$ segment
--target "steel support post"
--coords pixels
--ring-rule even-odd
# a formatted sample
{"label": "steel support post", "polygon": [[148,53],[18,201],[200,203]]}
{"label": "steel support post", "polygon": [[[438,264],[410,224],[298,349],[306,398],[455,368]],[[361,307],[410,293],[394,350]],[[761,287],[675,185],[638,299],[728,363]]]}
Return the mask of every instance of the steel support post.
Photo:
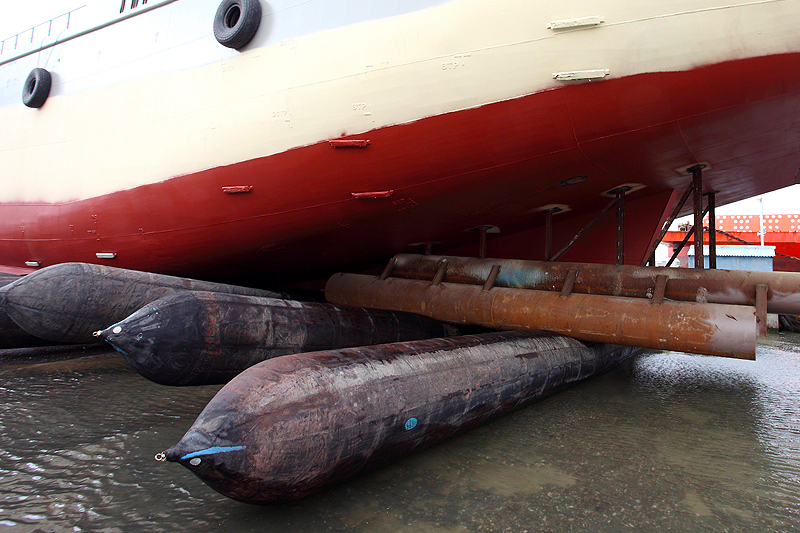
{"label": "steel support post", "polygon": [[595,218],[591,221],[574,236],[571,241],[555,254],[549,261],[557,261],[579,240],[589,231],[614,207],[617,202],[616,198],[615,198],[595,216]]}
{"label": "steel support post", "polygon": [[647,259],[653,257],[652,263],[655,267],[655,262],[654,258],[656,249],[661,242],[686,202],[693,189],[693,185],[691,182],[683,194],[681,198],[675,205],[670,215],[664,225],[657,239],[652,244],[645,255],[645,261],[639,266],[645,266]]}
{"label": "steel support post", "polygon": [[[379,279],[382,281],[388,278],[391,274],[397,262],[397,257],[395,256],[390,260],[384,269]],[[425,254],[428,255],[430,254]]]}
{"label": "steel support post", "polygon": [[694,234],[694,227],[687,232],[687,234],[677,248],[674,249],[673,254],[666,264],[665,267],[670,267],[678,256],[689,240]]}
{"label": "steel support post", "polygon": [[615,191],[616,193],[616,203],[617,207],[616,220],[616,265],[623,265],[625,261],[624,238],[625,201],[625,195],[629,188],[627,187],[621,187]]}
{"label": "steel support post", "polygon": [[707,193],[708,199],[707,205],[709,214],[709,269],[716,269],[716,233],[715,210],[715,197],[716,191]]}
{"label": "steel support post", "polygon": [[703,212],[702,191],[703,187],[702,182],[702,170],[706,165],[699,164],[687,169],[693,173],[694,227],[695,261],[695,269],[704,269],[703,236]]}
{"label": "steel support post", "polygon": [[756,313],[755,311],[757,330],[757,335],[760,337],[767,337],[767,323],[768,301],[768,284],[757,284],[756,287]]}
{"label": "steel support post", "polygon": [[[695,234],[695,228],[693,227],[688,231],[686,236],[680,244],[674,251],[672,256],[665,266],[670,267],[674,261],[678,256],[680,252],[685,246],[688,242],[691,236]],[[708,207],[703,212],[701,218],[702,219],[708,211]]]}
{"label": "steel support post", "polygon": [[546,217],[546,224],[545,247],[545,261],[550,261],[552,254],[552,220],[554,211],[553,209],[549,209],[545,211]]}
{"label": "steel support post", "polygon": [[486,247],[487,231],[487,227],[482,227],[478,229],[479,233],[479,253],[478,257],[482,259],[486,257]]}

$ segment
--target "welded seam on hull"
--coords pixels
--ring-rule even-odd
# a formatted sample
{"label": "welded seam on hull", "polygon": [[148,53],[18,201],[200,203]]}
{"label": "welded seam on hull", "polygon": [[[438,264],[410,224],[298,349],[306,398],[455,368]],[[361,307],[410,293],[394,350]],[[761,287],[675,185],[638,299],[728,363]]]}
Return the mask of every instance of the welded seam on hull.
{"label": "welded seam on hull", "polygon": [[613,22],[603,24],[606,26],[614,26],[653,20],[689,15],[739,8],[768,4],[786,2],[786,0],[762,0],[758,1],[739,4],[732,4],[721,6],[690,10],[660,15],[656,15],[623,21]]}

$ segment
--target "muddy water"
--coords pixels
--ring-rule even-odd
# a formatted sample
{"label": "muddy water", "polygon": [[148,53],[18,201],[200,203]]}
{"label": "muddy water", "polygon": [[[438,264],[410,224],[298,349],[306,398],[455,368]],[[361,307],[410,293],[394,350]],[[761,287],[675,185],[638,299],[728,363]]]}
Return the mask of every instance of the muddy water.
{"label": "muddy water", "polygon": [[642,353],[609,372],[498,421],[314,497],[285,507],[269,508],[244,505],[218,495],[178,465],[154,462],[153,455],[176,442],[219,387],[170,388],[150,383],[133,372],[114,354],[42,364],[27,359],[0,365],[0,532],[157,531],[285,532],[290,531],[428,532],[527,531],[800,531],[800,335],[775,335],[760,344],[756,363],[673,353]]}

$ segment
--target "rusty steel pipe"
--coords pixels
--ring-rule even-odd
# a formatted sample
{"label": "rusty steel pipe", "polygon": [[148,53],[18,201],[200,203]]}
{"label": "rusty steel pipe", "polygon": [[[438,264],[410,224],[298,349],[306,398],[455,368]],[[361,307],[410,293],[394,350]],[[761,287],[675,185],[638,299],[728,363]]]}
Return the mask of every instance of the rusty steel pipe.
{"label": "rusty steel pipe", "polygon": [[666,301],[654,306],[647,299],[580,294],[564,297],[555,292],[495,287],[487,292],[475,285],[444,283],[434,286],[424,281],[393,278],[381,281],[375,276],[351,274],[336,274],[328,280],[325,291],[328,301],[335,304],[418,313],[445,322],[476,325],[497,329],[526,330],[542,329],[569,336],[579,340],[755,360],[756,324],[754,308],[742,306]]}
{"label": "rusty steel pipe", "polygon": [[717,270],[703,270],[578,263],[511,260],[505,259],[478,259],[449,256],[422,256],[410,254],[397,254],[392,276],[398,278],[431,280],[442,259],[448,260],[448,268],[443,282],[483,285],[493,266],[500,265],[500,270],[494,285],[500,287],[561,291],[568,272],[573,269],[579,271],[573,290],[577,293],[646,298],[651,299],[659,274],[668,277],[664,298],[671,300],[756,306],[756,284],[768,285],[767,308],[768,313],[800,314],[800,273]]}

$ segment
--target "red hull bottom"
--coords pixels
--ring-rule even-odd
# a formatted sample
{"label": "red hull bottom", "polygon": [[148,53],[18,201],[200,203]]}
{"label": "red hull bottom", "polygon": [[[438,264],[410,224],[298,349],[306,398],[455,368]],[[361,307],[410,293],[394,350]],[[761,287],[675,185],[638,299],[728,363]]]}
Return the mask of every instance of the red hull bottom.
{"label": "red hull bottom", "polygon": [[[0,204],[0,271],[21,272],[29,261],[43,266],[68,261],[103,263],[119,267],[204,278],[245,280],[257,285],[274,285],[322,278],[337,270],[374,268],[396,252],[419,251],[415,243],[435,243],[435,251],[476,254],[478,234],[467,230],[488,224],[500,228],[500,236],[489,235],[488,255],[542,260],[544,252],[543,206],[566,203],[571,210],[555,216],[553,247],[557,251],[610,199],[602,193],[626,183],[643,184],[627,201],[626,248],[628,263],[639,263],[678,191],[686,187],[690,177],[676,170],[707,161],[706,190],[717,189],[720,204],[793,184],[800,161],[800,55],[790,54],[731,62],[683,72],[655,73],[576,85],[377,130],[349,138],[370,143],[321,143],[95,198],[59,204]],[[564,257],[564,261],[614,262],[615,223],[610,215]],[[97,253],[114,253],[114,259],[98,259]]]}

